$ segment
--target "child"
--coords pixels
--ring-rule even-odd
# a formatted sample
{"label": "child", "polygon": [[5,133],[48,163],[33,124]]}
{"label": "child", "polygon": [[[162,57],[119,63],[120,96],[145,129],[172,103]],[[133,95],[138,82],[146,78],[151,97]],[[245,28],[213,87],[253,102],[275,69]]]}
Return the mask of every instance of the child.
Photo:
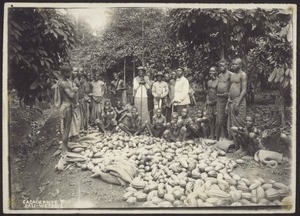
{"label": "child", "polygon": [[231,130],[233,131],[235,143],[240,146],[240,151],[252,156],[259,150],[264,148],[261,142],[260,136],[258,135],[262,133],[254,126],[255,118],[255,117],[251,115],[247,115],[249,116],[246,116],[246,127],[244,128],[240,128],[232,127]]}
{"label": "child", "polygon": [[218,80],[216,75],[217,73],[217,68],[215,67],[211,67],[209,71],[209,75],[210,79],[207,84],[208,86],[208,91],[206,103],[208,115],[209,116],[210,128],[210,138],[213,139],[215,138],[216,117],[216,112],[217,94],[217,90]]}
{"label": "child", "polygon": [[138,135],[146,128],[146,124],[142,124],[141,118],[138,112],[138,111],[137,107],[132,107],[131,112],[132,113],[126,113],[122,118],[121,116],[120,122],[126,117],[127,119],[128,120],[123,123],[119,123],[119,128],[126,133],[131,136],[134,135]]}
{"label": "child", "polygon": [[177,123],[178,121],[178,114],[177,112],[173,112],[171,115],[171,121],[166,125],[166,129],[163,134],[163,139],[164,139],[169,142],[182,141],[183,141],[183,133],[186,131],[181,131]]}
{"label": "child", "polygon": [[153,117],[153,124],[149,123],[147,123],[147,128],[151,136],[157,137],[161,137],[162,136],[166,126],[166,120],[165,116],[162,115],[162,110],[161,108],[157,108],[156,110],[156,114]]}
{"label": "child", "polygon": [[209,122],[208,117],[206,111],[203,110],[203,108],[199,108],[197,111],[196,115],[195,124],[197,129],[197,133],[201,136],[205,138],[208,138],[208,136]]}
{"label": "child", "polygon": [[189,115],[189,112],[187,108],[183,108],[181,114],[178,119],[178,126],[182,132],[183,138],[182,136],[183,141],[185,140],[187,136],[192,135],[197,137],[198,136],[196,127],[192,119]]}
{"label": "child", "polygon": [[117,103],[115,107],[114,108],[114,109],[116,113],[116,119],[118,122],[121,117],[122,117],[123,113],[127,111],[123,105],[122,105],[121,101],[117,101]]}
{"label": "child", "polygon": [[97,119],[97,125],[99,129],[99,133],[100,132],[106,133],[106,131],[110,131],[115,132],[117,124],[116,118],[116,114],[114,110],[111,106],[109,101],[106,101],[104,105],[103,112],[102,111],[101,119]]}

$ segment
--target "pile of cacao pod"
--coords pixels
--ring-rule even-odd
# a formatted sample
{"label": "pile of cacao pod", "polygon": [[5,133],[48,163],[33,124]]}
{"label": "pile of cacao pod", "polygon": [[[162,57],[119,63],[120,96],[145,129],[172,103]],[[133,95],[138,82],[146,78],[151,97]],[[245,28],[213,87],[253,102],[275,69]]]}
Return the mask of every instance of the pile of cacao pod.
{"label": "pile of cacao pod", "polygon": [[123,198],[129,205],[133,205],[137,202],[143,202],[142,207],[191,207],[224,206],[244,206],[257,205],[261,206],[270,205],[292,205],[291,191],[289,187],[282,183],[271,180],[266,180],[259,178],[251,180],[242,177],[234,173],[234,168],[245,161],[240,159],[234,160],[227,157],[225,152],[212,146],[202,145],[202,141],[206,143],[211,140],[199,140],[195,141],[191,140],[183,142],[168,142],[162,139],[145,136],[134,136],[130,137],[123,133],[109,134],[107,135],[95,133],[82,138],[78,140],[79,146],[73,145],[73,152],[84,157],[84,161],[77,161],[77,165],[82,169],[87,169],[91,171],[102,170],[112,161],[121,158],[126,160],[135,164],[138,170],[137,175],[128,186]]}

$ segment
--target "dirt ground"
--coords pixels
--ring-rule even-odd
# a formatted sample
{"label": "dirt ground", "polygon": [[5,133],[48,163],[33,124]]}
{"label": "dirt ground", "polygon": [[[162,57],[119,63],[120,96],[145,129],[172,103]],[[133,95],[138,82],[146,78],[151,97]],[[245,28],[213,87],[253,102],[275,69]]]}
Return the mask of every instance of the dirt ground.
{"label": "dirt ground", "polygon": [[[129,207],[126,202],[121,199],[126,190],[120,186],[111,185],[98,179],[90,178],[92,171],[83,171],[75,167],[71,167],[63,172],[55,171],[55,166],[59,160],[59,156],[52,157],[58,148],[60,139],[59,134],[59,111],[47,107],[43,109],[43,114],[36,110],[30,110],[27,108],[20,108],[16,105],[12,104],[11,108],[10,125],[10,153],[9,162],[11,171],[10,176],[11,188],[10,186],[11,202],[11,209],[24,209],[26,201],[31,200],[50,201],[55,200],[64,204],[60,207],[67,208],[124,208]],[[255,162],[252,158],[247,157],[243,159],[247,162],[237,167],[234,172],[248,179],[255,178],[258,176],[264,179],[273,179],[284,183],[289,184],[291,170],[289,163],[284,163],[275,168],[270,168]],[[226,156],[234,158],[241,158],[235,153],[231,153]],[[27,151],[20,151],[25,147],[22,145],[28,145]],[[142,204],[136,204],[135,208]]]}

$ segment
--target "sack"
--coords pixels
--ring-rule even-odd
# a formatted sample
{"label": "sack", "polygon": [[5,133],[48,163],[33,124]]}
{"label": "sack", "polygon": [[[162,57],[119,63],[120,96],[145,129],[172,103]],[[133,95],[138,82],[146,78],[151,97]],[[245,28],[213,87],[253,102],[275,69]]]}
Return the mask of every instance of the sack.
{"label": "sack", "polygon": [[53,86],[52,87],[54,90],[54,105],[56,108],[60,108],[62,103],[60,92],[59,86],[57,81],[57,83]]}

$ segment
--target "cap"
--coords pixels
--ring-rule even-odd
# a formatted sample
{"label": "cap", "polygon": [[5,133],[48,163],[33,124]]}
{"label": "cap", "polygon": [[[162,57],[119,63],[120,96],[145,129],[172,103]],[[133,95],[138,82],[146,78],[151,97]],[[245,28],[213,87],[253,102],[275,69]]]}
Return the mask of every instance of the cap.
{"label": "cap", "polygon": [[156,73],[155,76],[164,76],[162,72],[160,71]]}
{"label": "cap", "polygon": [[146,70],[143,66],[139,66],[138,69],[139,70],[141,70],[146,71]]}

